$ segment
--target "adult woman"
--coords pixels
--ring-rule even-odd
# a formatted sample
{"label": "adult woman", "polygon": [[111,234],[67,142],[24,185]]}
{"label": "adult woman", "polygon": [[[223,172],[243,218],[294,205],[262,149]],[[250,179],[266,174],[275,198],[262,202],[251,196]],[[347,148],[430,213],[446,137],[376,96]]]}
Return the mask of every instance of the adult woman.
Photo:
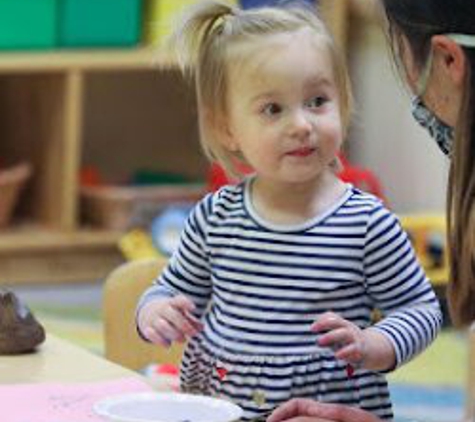
{"label": "adult woman", "polygon": [[[472,0],[380,0],[388,25],[388,33],[395,61],[414,96],[413,109],[415,119],[428,130],[439,146],[451,158],[447,205],[449,250],[452,257],[448,299],[452,320],[458,326],[466,326],[475,320],[475,111],[475,10]],[[325,421],[356,422],[378,422],[377,418],[365,412],[339,405],[326,405],[303,399],[297,399],[284,404],[271,415],[268,422],[316,422]]]}

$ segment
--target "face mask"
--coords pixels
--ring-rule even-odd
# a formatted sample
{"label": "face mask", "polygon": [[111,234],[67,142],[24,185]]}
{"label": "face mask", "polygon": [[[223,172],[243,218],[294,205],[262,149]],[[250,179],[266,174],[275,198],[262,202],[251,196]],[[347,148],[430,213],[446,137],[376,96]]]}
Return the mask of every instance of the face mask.
{"label": "face mask", "polygon": [[415,120],[424,128],[429,132],[429,134],[436,142],[441,151],[446,155],[450,155],[454,137],[454,129],[440,120],[436,115],[425,106],[420,96],[416,96],[412,102],[412,114]]}
{"label": "face mask", "polygon": [[[422,97],[426,90],[432,67],[432,54],[431,52],[428,61],[417,84],[416,95],[412,102],[412,113],[415,120],[424,128],[428,131],[430,135],[436,142],[442,152],[446,155],[450,155],[452,150],[454,135],[454,128],[448,125],[441,120],[430,110],[423,103]],[[463,47],[475,48],[475,36],[462,34],[447,34],[448,37]]]}

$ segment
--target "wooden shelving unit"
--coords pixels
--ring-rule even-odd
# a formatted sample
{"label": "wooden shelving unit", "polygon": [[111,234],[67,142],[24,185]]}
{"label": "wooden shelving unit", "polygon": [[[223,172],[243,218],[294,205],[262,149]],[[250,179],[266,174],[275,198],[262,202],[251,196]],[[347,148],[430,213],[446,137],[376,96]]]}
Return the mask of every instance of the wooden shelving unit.
{"label": "wooden shelving unit", "polygon": [[[207,166],[199,148],[194,98],[169,59],[147,48],[132,50],[56,51],[52,52],[0,53],[0,157],[13,161],[29,161],[33,167],[33,176],[23,194],[12,227],[0,231],[0,283],[73,282],[101,279],[123,260],[116,246],[121,234],[87,227],[82,222],[80,214],[79,173],[83,165],[97,166],[107,177],[119,179],[137,168],[159,168],[163,171],[176,171],[194,178],[204,178]],[[323,0],[322,8],[340,44],[344,45],[346,0]]]}
{"label": "wooden shelving unit", "polygon": [[23,195],[14,225],[0,232],[0,283],[81,281],[101,278],[122,261],[116,245],[121,233],[92,229],[83,225],[80,216],[79,173],[83,165],[92,164],[104,171],[106,176],[119,178],[136,167],[160,166],[163,161],[163,169],[184,172],[194,177],[204,176],[205,166],[198,149],[196,125],[192,96],[169,61],[164,57],[159,57],[151,49],[88,51],[72,51],[0,54],[0,156],[12,161],[27,161],[33,164],[34,173],[27,190]]}

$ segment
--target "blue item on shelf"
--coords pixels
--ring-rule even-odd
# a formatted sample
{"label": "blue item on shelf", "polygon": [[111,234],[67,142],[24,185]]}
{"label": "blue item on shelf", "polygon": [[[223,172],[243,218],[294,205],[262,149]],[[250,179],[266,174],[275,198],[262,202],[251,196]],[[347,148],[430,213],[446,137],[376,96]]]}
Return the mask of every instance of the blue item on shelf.
{"label": "blue item on shelf", "polygon": [[174,252],[178,245],[181,233],[184,227],[187,218],[193,207],[193,205],[174,205],[166,208],[151,222],[150,230],[153,244],[160,252],[169,257]]}
{"label": "blue item on shelf", "polygon": [[[289,1],[277,0],[240,0],[240,2],[241,6],[245,9],[256,7],[269,6],[276,6],[288,4],[290,3]],[[311,5],[315,5],[317,2],[317,0],[299,0],[303,3],[305,3]]]}

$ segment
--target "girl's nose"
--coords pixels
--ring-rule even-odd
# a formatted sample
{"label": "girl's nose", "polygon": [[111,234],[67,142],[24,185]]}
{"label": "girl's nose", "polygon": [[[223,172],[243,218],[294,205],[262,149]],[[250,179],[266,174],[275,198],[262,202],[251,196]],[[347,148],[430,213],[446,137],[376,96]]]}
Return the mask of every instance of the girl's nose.
{"label": "girl's nose", "polygon": [[290,131],[293,136],[305,136],[309,134],[312,129],[312,125],[311,118],[308,113],[304,110],[299,109],[294,112],[291,119],[290,126]]}

